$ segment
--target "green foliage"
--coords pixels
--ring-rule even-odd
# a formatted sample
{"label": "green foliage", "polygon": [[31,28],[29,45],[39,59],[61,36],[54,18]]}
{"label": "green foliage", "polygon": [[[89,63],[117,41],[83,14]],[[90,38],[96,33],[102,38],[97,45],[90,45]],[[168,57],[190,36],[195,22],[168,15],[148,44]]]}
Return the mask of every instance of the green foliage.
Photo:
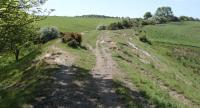
{"label": "green foliage", "polygon": [[142,20],[141,23],[141,25],[145,26],[146,25],[155,25],[156,24],[154,20]]}
{"label": "green foliage", "polygon": [[144,15],[144,19],[147,19],[152,17],[153,15],[152,16],[151,12],[146,12]]}
{"label": "green foliage", "polygon": [[119,25],[118,27],[119,23],[110,23],[112,24],[108,25],[107,29],[110,30],[116,30],[120,29],[120,27]]}
{"label": "green foliage", "polygon": [[40,42],[45,43],[53,39],[59,38],[58,37],[60,34],[59,29],[58,31],[57,27],[43,27],[45,28],[41,28],[39,32],[40,33],[40,37],[39,38]]}
{"label": "green foliage", "polygon": [[179,19],[181,21],[200,21],[200,19],[199,18],[195,18],[187,16],[180,16]]}
{"label": "green foliage", "polygon": [[131,24],[130,19],[123,19],[121,23],[122,28],[130,28],[131,26]]}
{"label": "green foliage", "polygon": [[96,29],[97,30],[106,30],[107,27],[104,25],[98,25]]}
{"label": "green foliage", "polygon": [[128,19],[130,18],[126,19],[121,20],[123,21],[112,23],[109,25],[108,25],[107,29],[110,30],[114,30],[127,29],[140,27],[142,23],[141,24],[142,20],[143,19],[138,18]]}
{"label": "green foliage", "polygon": [[173,13],[172,9],[170,8],[172,7],[159,7],[156,11],[155,16],[164,17],[168,19],[169,21],[170,19],[170,18],[174,16]]}
{"label": "green foliage", "polygon": [[162,18],[163,18],[168,22],[173,21],[171,22],[175,22],[179,21],[179,18],[175,16],[174,15],[171,7],[159,7],[156,11],[155,16]]}
{"label": "green foliage", "polygon": [[[42,17],[37,16],[36,13],[38,14],[39,13],[42,11],[39,7],[41,3],[42,2],[31,0],[22,1],[18,0],[2,0],[0,3],[0,14],[1,12],[0,19],[0,33],[1,31],[0,38],[1,47],[4,43],[4,47],[0,49],[0,50],[4,50],[13,52],[15,54],[16,60],[17,61],[18,61],[21,48],[30,41],[33,41],[33,35],[37,34],[36,33],[36,28],[34,24],[32,23],[36,21],[36,20],[40,20]],[[35,10],[32,10],[32,8],[35,8]]]}
{"label": "green foliage", "polygon": [[151,43],[146,36],[147,35],[141,35],[139,38],[141,42],[147,43],[151,45]]}
{"label": "green foliage", "polygon": [[149,21],[154,23],[155,24],[162,24],[167,22],[168,21],[167,18],[159,16],[154,16],[148,19]]}

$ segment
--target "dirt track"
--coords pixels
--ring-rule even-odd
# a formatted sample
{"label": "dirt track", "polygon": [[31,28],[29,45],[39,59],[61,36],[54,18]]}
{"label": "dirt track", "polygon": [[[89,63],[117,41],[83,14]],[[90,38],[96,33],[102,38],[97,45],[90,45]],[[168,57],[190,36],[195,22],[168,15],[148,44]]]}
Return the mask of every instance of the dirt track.
{"label": "dirt track", "polygon": [[[68,53],[56,47],[53,47],[43,55],[40,59],[45,62],[50,66],[52,65],[58,68],[55,73],[52,77],[54,81],[49,88],[44,88],[35,100],[34,107],[37,108],[125,108],[124,104],[121,99],[119,95],[115,91],[115,82],[113,81],[116,76],[123,77],[116,63],[112,58],[111,49],[112,51],[113,44],[112,40],[108,32],[102,32],[98,37],[96,44],[96,48],[92,50],[96,57],[96,63],[95,67],[91,70],[86,70],[79,67],[73,66],[74,60],[75,58]],[[141,97],[137,90],[133,87],[131,83],[124,81],[124,86],[130,89],[133,100],[141,105],[145,108],[149,108],[151,107],[145,99]]]}
{"label": "dirt track", "polygon": [[[42,61],[46,63],[50,66],[54,66],[58,68],[54,75],[52,76],[53,82],[49,88],[45,88],[39,93],[37,98],[35,98],[34,107],[39,108],[123,108],[120,98],[115,92],[114,84],[113,79],[113,75],[117,73],[118,71],[110,53],[108,48],[102,47],[105,43],[101,43],[108,34],[102,33],[97,41],[96,49],[94,50],[96,57],[96,63],[95,67],[91,70],[86,70],[78,67],[72,66],[75,58],[68,53],[59,48],[54,46],[47,51],[40,59]],[[81,76],[84,72],[82,71],[87,71],[89,74]],[[88,72],[91,71],[91,73]]]}
{"label": "dirt track", "polygon": [[109,36],[107,32],[102,32],[99,37],[96,43],[96,49],[94,50],[96,57],[96,65],[92,71],[93,78],[98,80],[95,80],[95,84],[97,85],[98,89],[98,93],[100,97],[100,100],[103,104],[104,102],[104,107],[109,108],[119,108],[123,107],[121,103],[119,102],[121,101],[119,96],[115,93],[115,89],[113,79],[114,75],[120,74],[119,73],[119,69],[118,71],[117,66],[113,59],[112,60],[111,52],[109,52],[109,48],[110,47],[106,46],[106,42],[110,41],[110,40]]}

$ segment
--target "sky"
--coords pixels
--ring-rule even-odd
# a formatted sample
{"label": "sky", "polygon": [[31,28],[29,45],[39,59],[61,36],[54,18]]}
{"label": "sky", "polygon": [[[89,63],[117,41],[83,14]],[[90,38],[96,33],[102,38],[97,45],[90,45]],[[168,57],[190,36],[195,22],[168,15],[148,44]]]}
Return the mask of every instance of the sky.
{"label": "sky", "polygon": [[130,17],[141,17],[143,16],[145,12],[149,11],[153,13],[154,14],[157,8],[163,6],[169,6],[172,8],[175,15],[178,16],[184,15],[189,16],[196,17],[200,18],[200,0],[48,0],[42,7],[42,8],[47,9],[55,9],[55,11],[50,15],[63,16],[75,16],[92,14],[105,15],[111,16]]}

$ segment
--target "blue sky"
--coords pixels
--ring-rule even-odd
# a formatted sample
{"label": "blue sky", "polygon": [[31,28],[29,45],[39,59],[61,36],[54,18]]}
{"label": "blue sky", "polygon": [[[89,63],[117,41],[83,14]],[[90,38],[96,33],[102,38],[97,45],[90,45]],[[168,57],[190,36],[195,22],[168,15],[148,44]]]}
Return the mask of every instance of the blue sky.
{"label": "blue sky", "polygon": [[42,7],[45,8],[49,9],[53,9],[57,10],[50,15],[65,16],[72,16],[90,14],[108,15],[111,16],[121,16],[128,17],[126,16],[133,17],[142,17],[145,12],[148,11],[154,13],[157,8],[157,7],[164,6],[171,6],[176,16],[185,15],[195,17],[199,17],[200,19],[200,0],[48,0],[44,6]]}

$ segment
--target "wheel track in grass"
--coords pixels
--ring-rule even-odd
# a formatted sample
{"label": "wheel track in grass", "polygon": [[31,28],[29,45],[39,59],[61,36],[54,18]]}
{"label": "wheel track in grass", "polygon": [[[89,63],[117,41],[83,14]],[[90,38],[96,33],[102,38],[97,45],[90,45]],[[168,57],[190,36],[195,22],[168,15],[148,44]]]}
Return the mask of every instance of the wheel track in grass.
{"label": "wheel track in grass", "polygon": [[[167,85],[167,84],[158,78],[152,73],[143,69],[142,67],[141,69],[140,69],[143,74],[150,79],[152,79],[152,81],[153,81],[163,90],[168,92],[169,96],[173,98],[179,102],[182,103],[190,108],[199,108],[200,106],[200,105],[199,105],[192,101],[187,97],[181,93],[177,92],[176,90],[172,89],[168,86]],[[146,57],[152,60],[154,59],[152,57],[147,51],[148,55],[143,52],[147,52],[142,49],[140,49],[134,44],[129,41],[129,43],[128,41],[130,47],[132,47],[132,49],[135,53],[136,52],[144,53],[143,55],[146,55]],[[155,61],[159,60],[157,59],[153,60]]]}
{"label": "wheel track in grass", "polygon": [[[93,51],[96,57],[96,66],[93,68],[92,73],[92,74],[95,79],[99,79],[100,80],[95,80],[95,83],[99,89],[98,88],[98,93],[100,97],[100,101],[106,105],[102,107],[109,108],[123,108],[125,107],[122,102],[119,95],[116,93],[115,88],[116,90],[115,85],[114,78],[121,77],[125,76],[121,73],[120,72],[116,63],[112,58],[112,54],[111,50],[113,45],[112,44],[113,42],[111,37],[109,31],[104,31],[102,32],[101,32],[98,38],[96,43],[96,47]],[[136,102],[141,105],[142,105],[143,108],[150,108],[154,106],[152,105],[150,105],[145,98],[142,97],[139,92],[133,85],[133,84],[126,80],[126,81],[122,78],[121,82],[122,82],[123,85],[121,86],[128,88],[131,92],[130,97]]]}

